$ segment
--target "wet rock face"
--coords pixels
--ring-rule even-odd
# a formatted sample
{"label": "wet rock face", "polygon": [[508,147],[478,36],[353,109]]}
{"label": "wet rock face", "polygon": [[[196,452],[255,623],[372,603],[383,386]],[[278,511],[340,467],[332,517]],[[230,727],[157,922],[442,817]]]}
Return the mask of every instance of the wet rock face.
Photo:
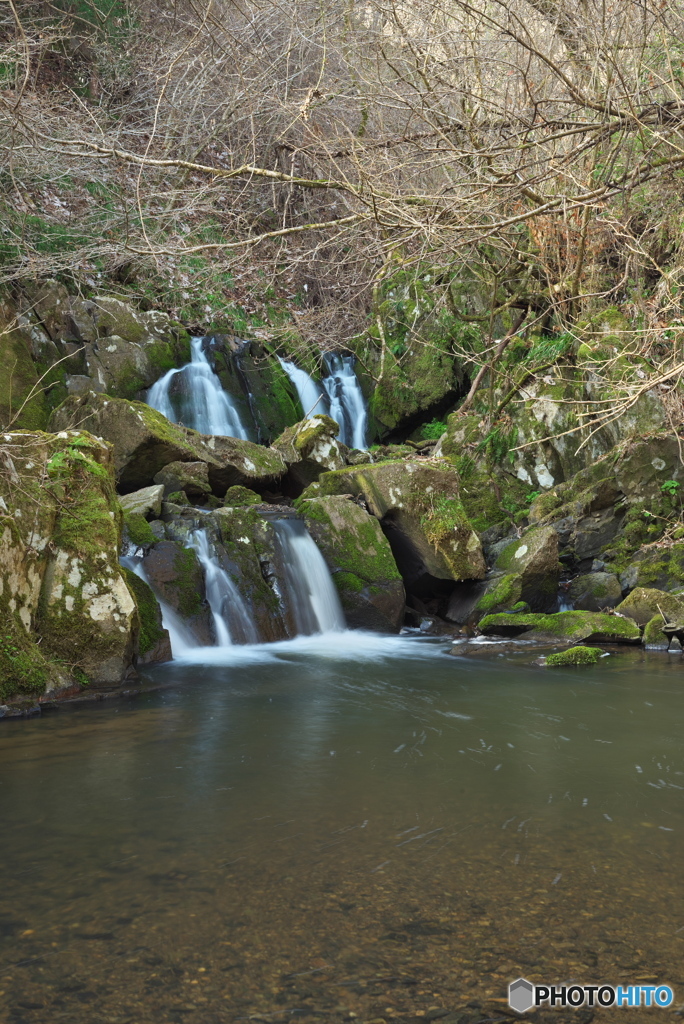
{"label": "wet rock face", "polygon": [[170,606],[188,625],[200,645],[212,645],[215,641],[211,613],[206,600],[203,572],[195,551],[174,541],[162,541],[154,546],[143,559],[143,567],[152,587],[161,600]]}
{"label": "wet rock face", "polygon": [[124,491],[135,490],[151,485],[156,475],[171,463],[206,463],[210,487],[217,496],[222,496],[231,485],[264,485],[285,475],[286,465],[280,453],[245,440],[226,437],[208,437],[169,422],[163,415],[143,404],[91,393],[81,396],[71,396],[52,414],[51,427],[56,430],[67,429],[72,423],[79,422],[111,444],[120,489]]}
{"label": "wet rock face", "polygon": [[332,496],[302,501],[299,505],[310,533],[316,542],[325,559],[340,596],[348,626],[385,632],[397,632],[403,622],[405,602],[404,586],[390,547],[377,519],[347,497]]}
{"label": "wet rock face", "polygon": [[413,461],[401,461],[375,464],[324,474],[301,497],[320,497],[335,494],[348,494],[361,497],[369,511],[380,520],[391,545],[396,562],[409,590],[423,578],[455,582],[468,579],[483,579],[486,569],[481,543],[464,510],[459,495],[459,477],[454,469],[442,465]]}

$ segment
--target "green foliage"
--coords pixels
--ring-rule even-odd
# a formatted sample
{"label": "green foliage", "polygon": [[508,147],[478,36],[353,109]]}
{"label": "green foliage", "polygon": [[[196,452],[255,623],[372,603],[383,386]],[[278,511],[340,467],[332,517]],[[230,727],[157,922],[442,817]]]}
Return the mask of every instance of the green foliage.
{"label": "green foliage", "polygon": [[446,430],[448,425],[443,421],[434,419],[431,422],[423,424],[420,430],[421,438],[426,440],[433,439],[439,439]]}
{"label": "green foliage", "polygon": [[49,673],[47,664],[41,655],[38,648],[18,626],[14,631],[9,631],[6,623],[5,630],[0,637],[0,700],[6,700],[18,694],[37,695],[43,693],[49,678]]}
{"label": "green foliage", "polygon": [[673,497],[678,493],[680,486],[679,482],[674,480],[666,480],[661,486],[661,491]]}

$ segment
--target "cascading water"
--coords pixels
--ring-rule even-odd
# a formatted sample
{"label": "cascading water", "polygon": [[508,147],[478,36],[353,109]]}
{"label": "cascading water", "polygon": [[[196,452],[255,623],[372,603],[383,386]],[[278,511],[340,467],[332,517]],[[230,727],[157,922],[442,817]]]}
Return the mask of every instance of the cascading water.
{"label": "cascading water", "polygon": [[337,592],[324,559],[302,522],[291,519],[284,519],[273,522],[283,558],[287,598],[290,604],[298,636],[346,630],[345,619]]}
{"label": "cascading water", "polygon": [[302,369],[298,367],[292,362],[279,358],[281,366],[292,382],[297,392],[305,418],[318,414],[330,415],[329,404],[322,388]]}
{"label": "cascading water", "polygon": [[208,536],[204,530],[199,529],[190,534],[188,546],[194,549],[204,572],[206,594],[213,618],[218,646],[228,646],[234,643],[257,643],[259,638],[247,608],[237,587],[227,572],[220,566],[217,556],[212,553]]}
{"label": "cascading water", "polygon": [[329,374],[321,381],[329,398],[330,406],[330,415],[340,426],[339,440],[350,448],[365,449],[367,445],[366,436],[368,415],[366,403],[354,370],[354,357],[332,353],[325,353],[324,360]]}
{"label": "cascading water", "polygon": [[182,368],[169,371],[148,390],[147,403],[175,423],[180,423],[203,434],[227,436],[248,439],[248,434],[240,418],[238,410],[230,396],[223,390],[219,379],[212,368],[203,349],[203,338],[197,337],[191,340],[191,362]]}
{"label": "cascading water", "polygon": [[[162,625],[168,631],[173,655],[183,655],[198,646],[197,640],[192,631],[183,621],[176,611],[156,595],[162,615]],[[142,558],[132,555],[120,557],[121,564],[132,571],[149,586],[151,585],[142,564]]]}
{"label": "cascading water", "polygon": [[350,356],[326,352],[324,359],[328,374],[319,385],[306,372],[291,362],[280,359],[281,365],[295,387],[305,416],[320,414],[329,415],[340,427],[339,440],[350,448],[363,449],[367,448],[367,406],[354,370],[354,358]]}

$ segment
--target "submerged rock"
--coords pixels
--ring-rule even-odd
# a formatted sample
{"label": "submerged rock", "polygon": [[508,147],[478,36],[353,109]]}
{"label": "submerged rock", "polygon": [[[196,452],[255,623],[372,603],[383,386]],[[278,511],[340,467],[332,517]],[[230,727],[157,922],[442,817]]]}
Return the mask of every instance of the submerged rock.
{"label": "submerged rock", "polygon": [[403,622],[405,601],[404,587],[389,544],[377,520],[349,498],[340,496],[302,500],[298,506],[305,518],[308,529],[323,554],[339,593],[349,628],[397,632]]}
{"label": "submerged rock", "polygon": [[596,643],[624,643],[641,644],[641,630],[633,620],[605,613],[569,611],[552,614],[535,614],[529,613],[509,614],[505,613],[489,615],[481,620],[478,627],[484,635],[510,637],[525,635],[525,639],[560,639],[576,642],[584,640]]}
{"label": "submerged rock", "polygon": [[550,667],[579,666],[596,664],[603,654],[600,649],[579,645],[564,651],[555,653],[548,656],[545,661],[546,666]]}

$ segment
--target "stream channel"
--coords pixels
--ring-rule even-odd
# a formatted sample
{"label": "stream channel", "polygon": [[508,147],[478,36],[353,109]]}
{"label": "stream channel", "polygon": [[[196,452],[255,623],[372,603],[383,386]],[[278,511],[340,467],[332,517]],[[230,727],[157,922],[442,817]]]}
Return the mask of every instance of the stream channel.
{"label": "stream channel", "polygon": [[208,648],[146,673],[155,688],[136,697],[4,724],[0,736],[0,860],[4,892],[0,910],[0,1023],[5,1024],[208,1024],[237,1021],[442,1021],[447,1024],[508,1020],[507,985],[521,974],[537,983],[671,984],[676,998],[670,1009],[539,1010],[527,1020],[565,1022],[667,1020],[683,1003],[684,691],[680,658],[640,651],[615,654],[591,668],[552,671],[529,666],[530,655],[451,658],[443,641],[343,632],[257,647]]}

